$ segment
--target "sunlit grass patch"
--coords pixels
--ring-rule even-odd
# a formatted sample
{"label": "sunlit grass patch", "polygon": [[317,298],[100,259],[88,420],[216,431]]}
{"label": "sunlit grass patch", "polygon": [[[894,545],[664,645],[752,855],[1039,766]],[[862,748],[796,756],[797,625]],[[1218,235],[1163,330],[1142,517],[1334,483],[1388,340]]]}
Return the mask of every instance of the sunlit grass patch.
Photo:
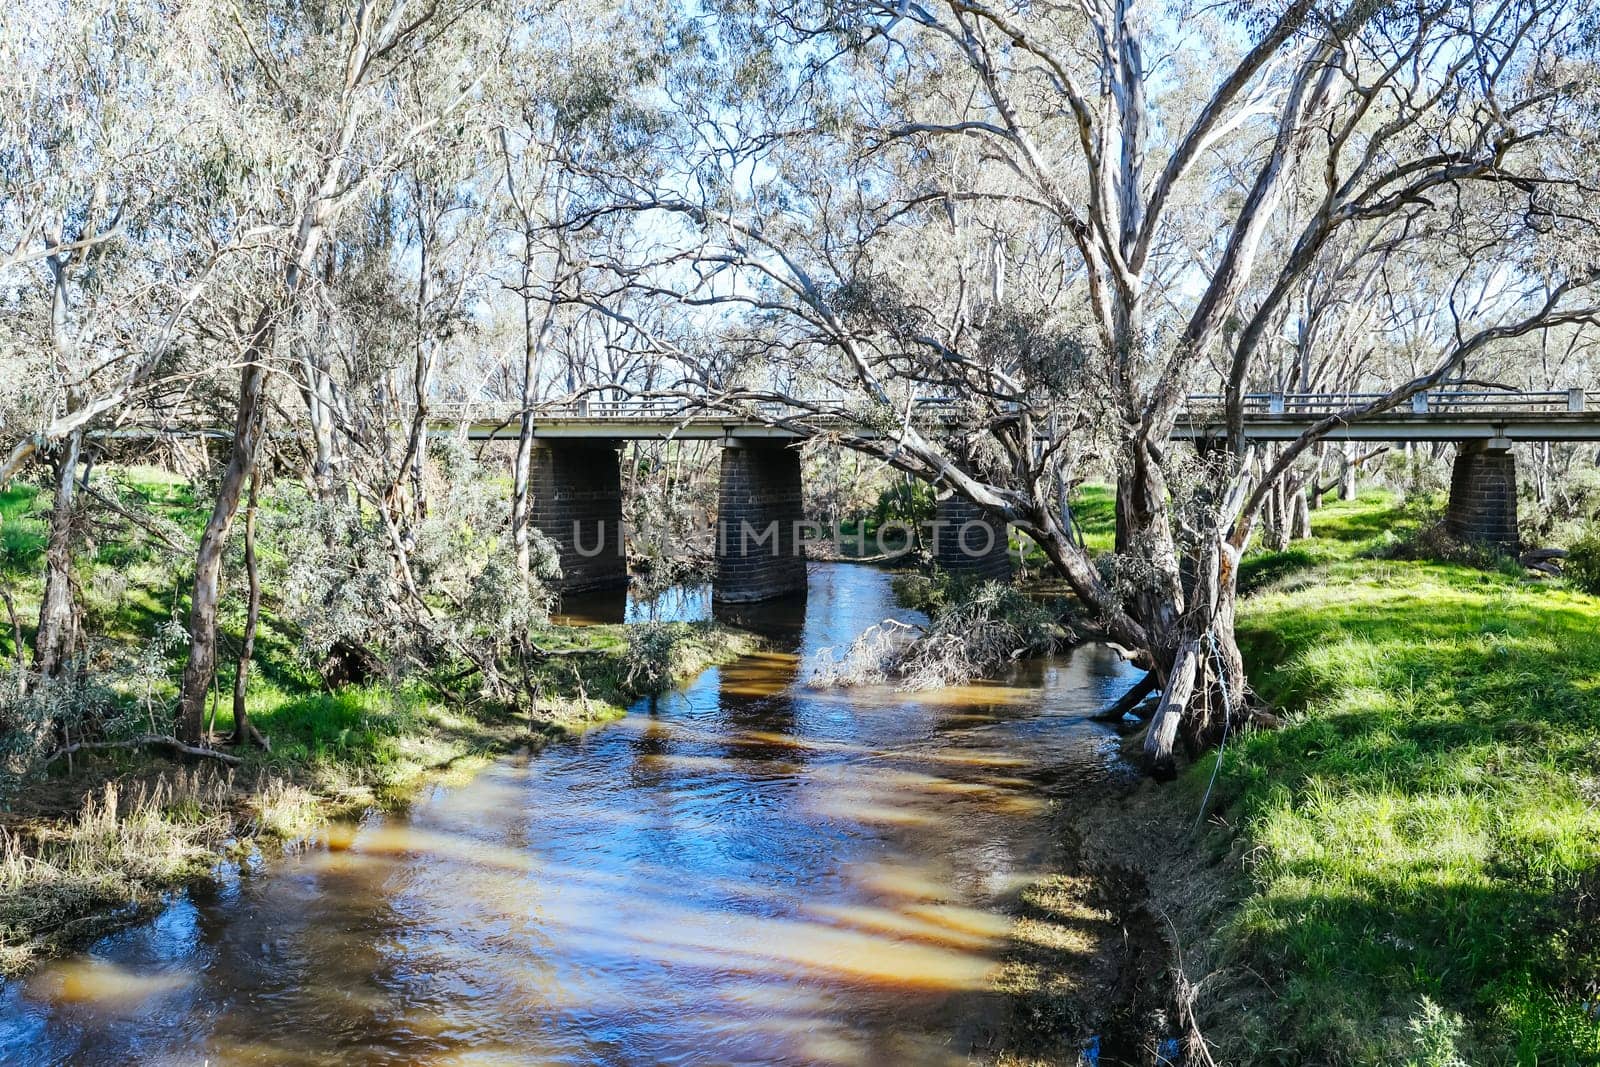
{"label": "sunlit grass patch", "polygon": [[1600,599],[1498,573],[1450,564],[1360,559],[1361,543],[1401,517],[1371,498],[1319,514],[1309,572],[1285,567],[1242,604],[1241,639],[1259,696],[1285,711],[1285,728],[1238,738],[1224,758],[1217,786],[1248,845],[1250,889],[1229,930],[1235,954],[1274,991],[1273,1011],[1244,1024],[1261,1061],[1419,1064],[1446,1047],[1464,1063],[1600,1063],[1600,913],[1593,902],[1600,873],[1600,805],[1586,791],[1600,746]]}
{"label": "sunlit grass patch", "polygon": [[[0,582],[6,583],[15,595],[29,593],[40,584],[38,570],[47,542],[47,527],[38,512],[41,502],[38,488],[22,483],[13,483],[10,487],[0,488]],[[8,620],[0,618],[0,648],[11,654],[11,631]]]}

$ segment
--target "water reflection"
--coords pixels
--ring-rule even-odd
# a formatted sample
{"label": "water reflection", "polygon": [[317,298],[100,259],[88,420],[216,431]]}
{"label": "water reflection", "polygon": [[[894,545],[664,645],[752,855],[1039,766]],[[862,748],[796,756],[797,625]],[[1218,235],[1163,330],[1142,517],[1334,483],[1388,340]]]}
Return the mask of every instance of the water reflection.
{"label": "water reflection", "polygon": [[711,592],[709,584],[689,586],[673,586],[651,596],[639,597],[624,588],[565,594],[552,616],[553,620],[564,625],[593,625],[665,621],[693,621],[710,617],[711,607]]}
{"label": "water reflection", "polygon": [[[801,626],[783,626],[792,604],[765,610],[772,647],[636,709],[625,721],[539,755],[501,760],[464,789],[434,791],[405,818],[379,818],[329,832],[320,847],[180,897],[152,921],[101,940],[86,956],[42,968],[0,994],[0,1059],[7,1063],[667,1063],[756,1062],[866,1064],[966,1062],[995,1013],[989,984],[1009,930],[1002,903],[1050,854],[1045,810],[1053,793],[1106,773],[1110,736],[1086,719],[1129,684],[1116,656],[1095,648],[1018,668],[995,682],[915,695],[884,689],[816,692],[801,684],[819,654],[885,617],[916,618],[893,604],[885,575],[863,567],[816,566]],[[702,594],[669,609],[689,616],[711,610]]]}

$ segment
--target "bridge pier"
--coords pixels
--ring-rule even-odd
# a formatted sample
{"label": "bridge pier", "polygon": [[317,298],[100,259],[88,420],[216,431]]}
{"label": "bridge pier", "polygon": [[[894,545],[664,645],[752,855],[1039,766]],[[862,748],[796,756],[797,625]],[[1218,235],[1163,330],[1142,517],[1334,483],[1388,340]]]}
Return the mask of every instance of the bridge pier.
{"label": "bridge pier", "polygon": [[1459,540],[1515,554],[1519,544],[1515,457],[1507,440],[1501,439],[1459,442],[1453,469],[1446,523],[1448,532]]}
{"label": "bridge pier", "polygon": [[559,586],[562,593],[626,587],[628,579],[622,523],[622,494],[617,441],[603,440],[553,440],[537,442],[533,447],[530,474],[531,519],[533,527],[558,545],[562,576]]}
{"label": "bridge pier", "polygon": [[1008,550],[1007,525],[1002,521],[997,521],[979,506],[956,492],[937,500],[934,533],[934,560],[940,567],[956,576],[984,580],[1007,581],[1013,573]]}
{"label": "bridge pier", "polygon": [[800,453],[783,442],[731,441],[724,447],[721,459],[714,600],[723,603],[749,603],[806,591],[807,571],[801,536],[804,525]]}

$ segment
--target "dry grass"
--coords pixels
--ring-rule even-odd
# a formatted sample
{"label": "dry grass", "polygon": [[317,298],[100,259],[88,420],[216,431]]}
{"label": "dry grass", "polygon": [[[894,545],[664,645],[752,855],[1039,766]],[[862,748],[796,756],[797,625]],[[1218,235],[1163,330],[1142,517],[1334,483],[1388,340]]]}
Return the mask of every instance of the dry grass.
{"label": "dry grass", "polygon": [[[275,742],[271,754],[251,749],[238,776],[206,767],[153,773],[162,763],[145,754],[111,753],[78,768],[78,777],[50,781],[27,817],[13,816],[13,830],[0,829],[0,975],[13,974],[41,956],[67,951],[136,914],[165,891],[210,875],[223,853],[260,841],[292,846],[329,819],[373,808],[403,806],[426,784],[462,784],[497,754],[522,745],[536,745],[569,731],[622,714],[632,696],[619,679],[625,644],[615,640],[569,678],[554,678],[532,711],[450,708],[421,699],[416,693],[376,687],[290,696],[268,689],[253,719]],[[697,623],[672,647],[672,677],[686,681],[714,662],[725,662],[757,647],[753,636]],[[52,818],[81,787],[91,789],[71,818]],[[119,770],[122,778],[102,782],[96,775]]]}
{"label": "dry grass", "polygon": [[76,818],[34,828],[30,836],[0,829],[0,973],[13,973],[38,955],[67,947],[171,886],[205,875],[215,863],[216,853],[233,831],[227,803],[232,793],[231,777],[206,769],[178,771],[125,789],[113,781],[86,797]]}

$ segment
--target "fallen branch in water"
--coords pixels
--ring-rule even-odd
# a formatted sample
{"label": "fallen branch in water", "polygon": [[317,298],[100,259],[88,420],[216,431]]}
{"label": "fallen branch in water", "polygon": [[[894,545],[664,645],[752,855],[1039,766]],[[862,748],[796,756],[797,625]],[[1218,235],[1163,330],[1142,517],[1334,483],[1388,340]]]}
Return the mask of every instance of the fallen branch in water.
{"label": "fallen branch in water", "polygon": [[1093,716],[1096,721],[1109,722],[1121,722],[1126,714],[1131,713],[1148,697],[1159,689],[1159,685],[1154,672],[1148,672],[1108,709]]}
{"label": "fallen branch in water", "polygon": [[240,757],[214,749],[188,745],[171,736],[157,735],[143,735],[139,737],[116,741],[84,741],[74,742],[59,749],[49,757],[46,763],[52,763],[59,758],[84,750],[135,748],[148,746],[165,747],[187,755],[213,759],[235,765],[243,763]]}

